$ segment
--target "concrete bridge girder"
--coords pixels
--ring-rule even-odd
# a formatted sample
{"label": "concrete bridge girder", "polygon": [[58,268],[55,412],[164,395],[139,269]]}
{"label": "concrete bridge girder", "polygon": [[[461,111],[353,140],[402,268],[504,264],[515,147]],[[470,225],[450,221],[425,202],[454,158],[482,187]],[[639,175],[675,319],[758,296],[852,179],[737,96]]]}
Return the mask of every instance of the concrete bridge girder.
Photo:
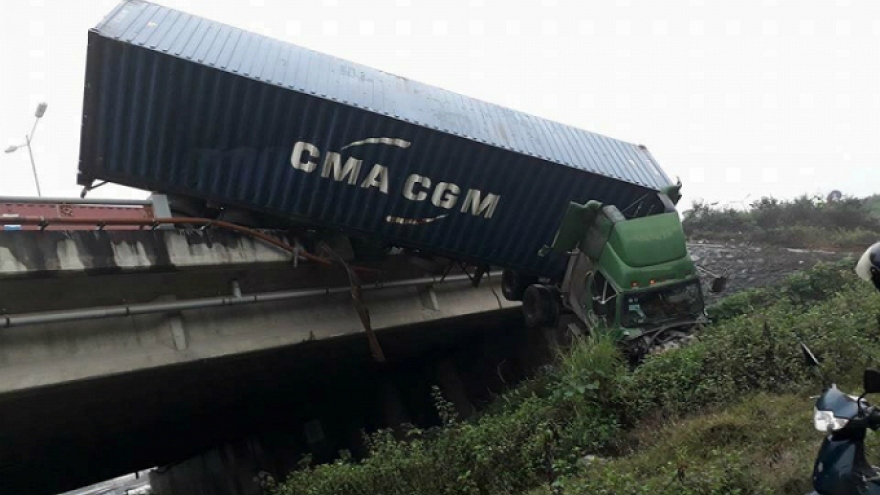
{"label": "concrete bridge girder", "polygon": [[[167,366],[193,360],[216,358],[228,355],[365,333],[348,294],[343,293],[292,300],[180,311],[169,314],[149,314],[126,317],[43,324],[3,329],[0,334],[0,394],[72,380],[79,380],[159,366]],[[477,289],[467,282],[448,283],[432,287],[407,287],[369,291],[365,297],[375,331],[509,308],[516,306],[499,297],[498,281],[487,281]]]}
{"label": "concrete bridge girder", "polygon": [[[309,263],[293,264],[288,253],[225,232],[154,231],[96,232],[33,231],[0,232],[0,300],[5,313],[0,316],[0,418],[0,441],[8,447],[0,451],[0,490],[4,493],[41,493],[23,480],[55,469],[53,463],[62,458],[87,462],[86,453],[102,447],[110,450],[101,465],[79,464],[69,472],[46,475],[44,492],[86,484],[137,469],[174,461],[157,448],[187,435],[184,415],[203,415],[235,399],[257,375],[263,388],[275,368],[287,367],[283,355],[299,356],[298,373],[336,367],[349,358],[369,362],[369,345],[360,319],[351,302],[345,271]],[[508,321],[518,305],[501,297],[499,277],[488,277],[476,288],[457,270],[441,283],[398,255],[382,265],[382,277],[362,276],[372,327],[392,360],[447,346],[460,336],[457,328],[442,323],[505,314]],[[316,286],[332,293],[257,302],[111,316],[106,307],[147,309],[210,299],[300,293]],[[114,451],[130,437],[146,443],[136,452]],[[186,445],[208,447],[211,433],[200,430]],[[193,370],[210,370],[213,375],[193,376]],[[98,318],[79,318],[85,313],[103,315]],[[261,356],[275,356],[263,366]]]}

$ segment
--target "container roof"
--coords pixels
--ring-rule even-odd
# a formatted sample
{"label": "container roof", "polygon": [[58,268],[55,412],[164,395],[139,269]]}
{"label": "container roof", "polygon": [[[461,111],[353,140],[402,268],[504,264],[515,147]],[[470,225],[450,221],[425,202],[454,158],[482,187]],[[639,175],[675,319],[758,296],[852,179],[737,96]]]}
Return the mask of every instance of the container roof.
{"label": "container roof", "polygon": [[244,77],[367,110],[404,121],[563,165],[659,190],[671,182],[646,148],[458,94],[284,42],[140,0],[127,0],[118,5],[92,32],[100,36],[168,55]]}

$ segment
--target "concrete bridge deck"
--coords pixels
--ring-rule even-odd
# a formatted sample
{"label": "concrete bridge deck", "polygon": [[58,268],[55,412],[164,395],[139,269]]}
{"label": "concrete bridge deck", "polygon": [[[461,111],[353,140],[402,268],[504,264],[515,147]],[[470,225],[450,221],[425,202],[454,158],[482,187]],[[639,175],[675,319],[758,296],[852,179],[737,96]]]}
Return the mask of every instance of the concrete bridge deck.
{"label": "concrete bridge deck", "polygon": [[[194,418],[209,418],[216,409],[240,403],[250,389],[263,391],[278,373],[314,377],[314,384],[326,380],[351,363],[370,363],[370,349],[361,321],[353,306],[344,269],[294,261],[291,254],[255,240],[225,231],[169,230],[135,231],[0,231],[0,455],[0,493],[50,493],[175,460],[199,451],[239,428],[228,421],[213,428],[194,427]],[[380,272],[363,276],[364,299],[379,342],[391,362],[452,345],[477,329],[517,320],[516,305],[501,298],[498,277],[487,277],[476,289],[460,270],[446,276],[430,275],[400,254],[376,266]],[[251,414],[232,414],[248,425],[258,420]]]}

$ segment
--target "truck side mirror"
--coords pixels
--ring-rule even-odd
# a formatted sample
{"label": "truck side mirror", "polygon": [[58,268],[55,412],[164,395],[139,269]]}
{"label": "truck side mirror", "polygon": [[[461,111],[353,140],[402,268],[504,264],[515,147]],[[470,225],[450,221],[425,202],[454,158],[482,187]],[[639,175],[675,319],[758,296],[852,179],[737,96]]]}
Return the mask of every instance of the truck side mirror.
{"label": "truck side mirror", "polygon": [[863,377],[863,385],[865,393],[880,393],[880,371],[869,369],[865,369]]}
{"label": "truck side mirror", "polygon": [[713,278],[712,282],[708,290],[713,293],[719,293],[724,291],[726,287],[728,281],[728,277],[716,274],[703,267],[699,265],[695,265],[695,268],[701,272],[707,274]]}
{"label": "truck side mirror", "polygon": [[660,194],[667,197],[673,206],[673,212],[674,210],[674,206],[677,205],[681,198],[681,191],[682,185],[679,179],[675,185],[669,185],[664,187],[660,190]]}

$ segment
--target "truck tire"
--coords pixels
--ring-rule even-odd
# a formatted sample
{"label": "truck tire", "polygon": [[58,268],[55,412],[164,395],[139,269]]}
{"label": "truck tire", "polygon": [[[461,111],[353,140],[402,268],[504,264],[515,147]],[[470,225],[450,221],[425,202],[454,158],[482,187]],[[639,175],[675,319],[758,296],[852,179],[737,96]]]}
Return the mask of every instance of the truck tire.
{"label": "truck tire", "polygon": [[506,269],[502,272],[502,295],[509,301],[522,301],[526,290],[529,286],[538,281],[536,277],[527,276],[520,272],[512,270]]}
{"label": "truck tire", "polygon": [[528,287],[524,293],[522,306],[526,325],[531,328],[537,328],[555,325],[558,320],[560,308],[559,299],[555,290],[544,285],[539,285],[535,284]]}
{"label": "truck tire", "polygon": [[209,216],[209,210],[204,201],[191,197],[175,195],[166,195],[168,200],[169,209],[171,210],[172,216],[181,217],[185,217],[204,218]]}

